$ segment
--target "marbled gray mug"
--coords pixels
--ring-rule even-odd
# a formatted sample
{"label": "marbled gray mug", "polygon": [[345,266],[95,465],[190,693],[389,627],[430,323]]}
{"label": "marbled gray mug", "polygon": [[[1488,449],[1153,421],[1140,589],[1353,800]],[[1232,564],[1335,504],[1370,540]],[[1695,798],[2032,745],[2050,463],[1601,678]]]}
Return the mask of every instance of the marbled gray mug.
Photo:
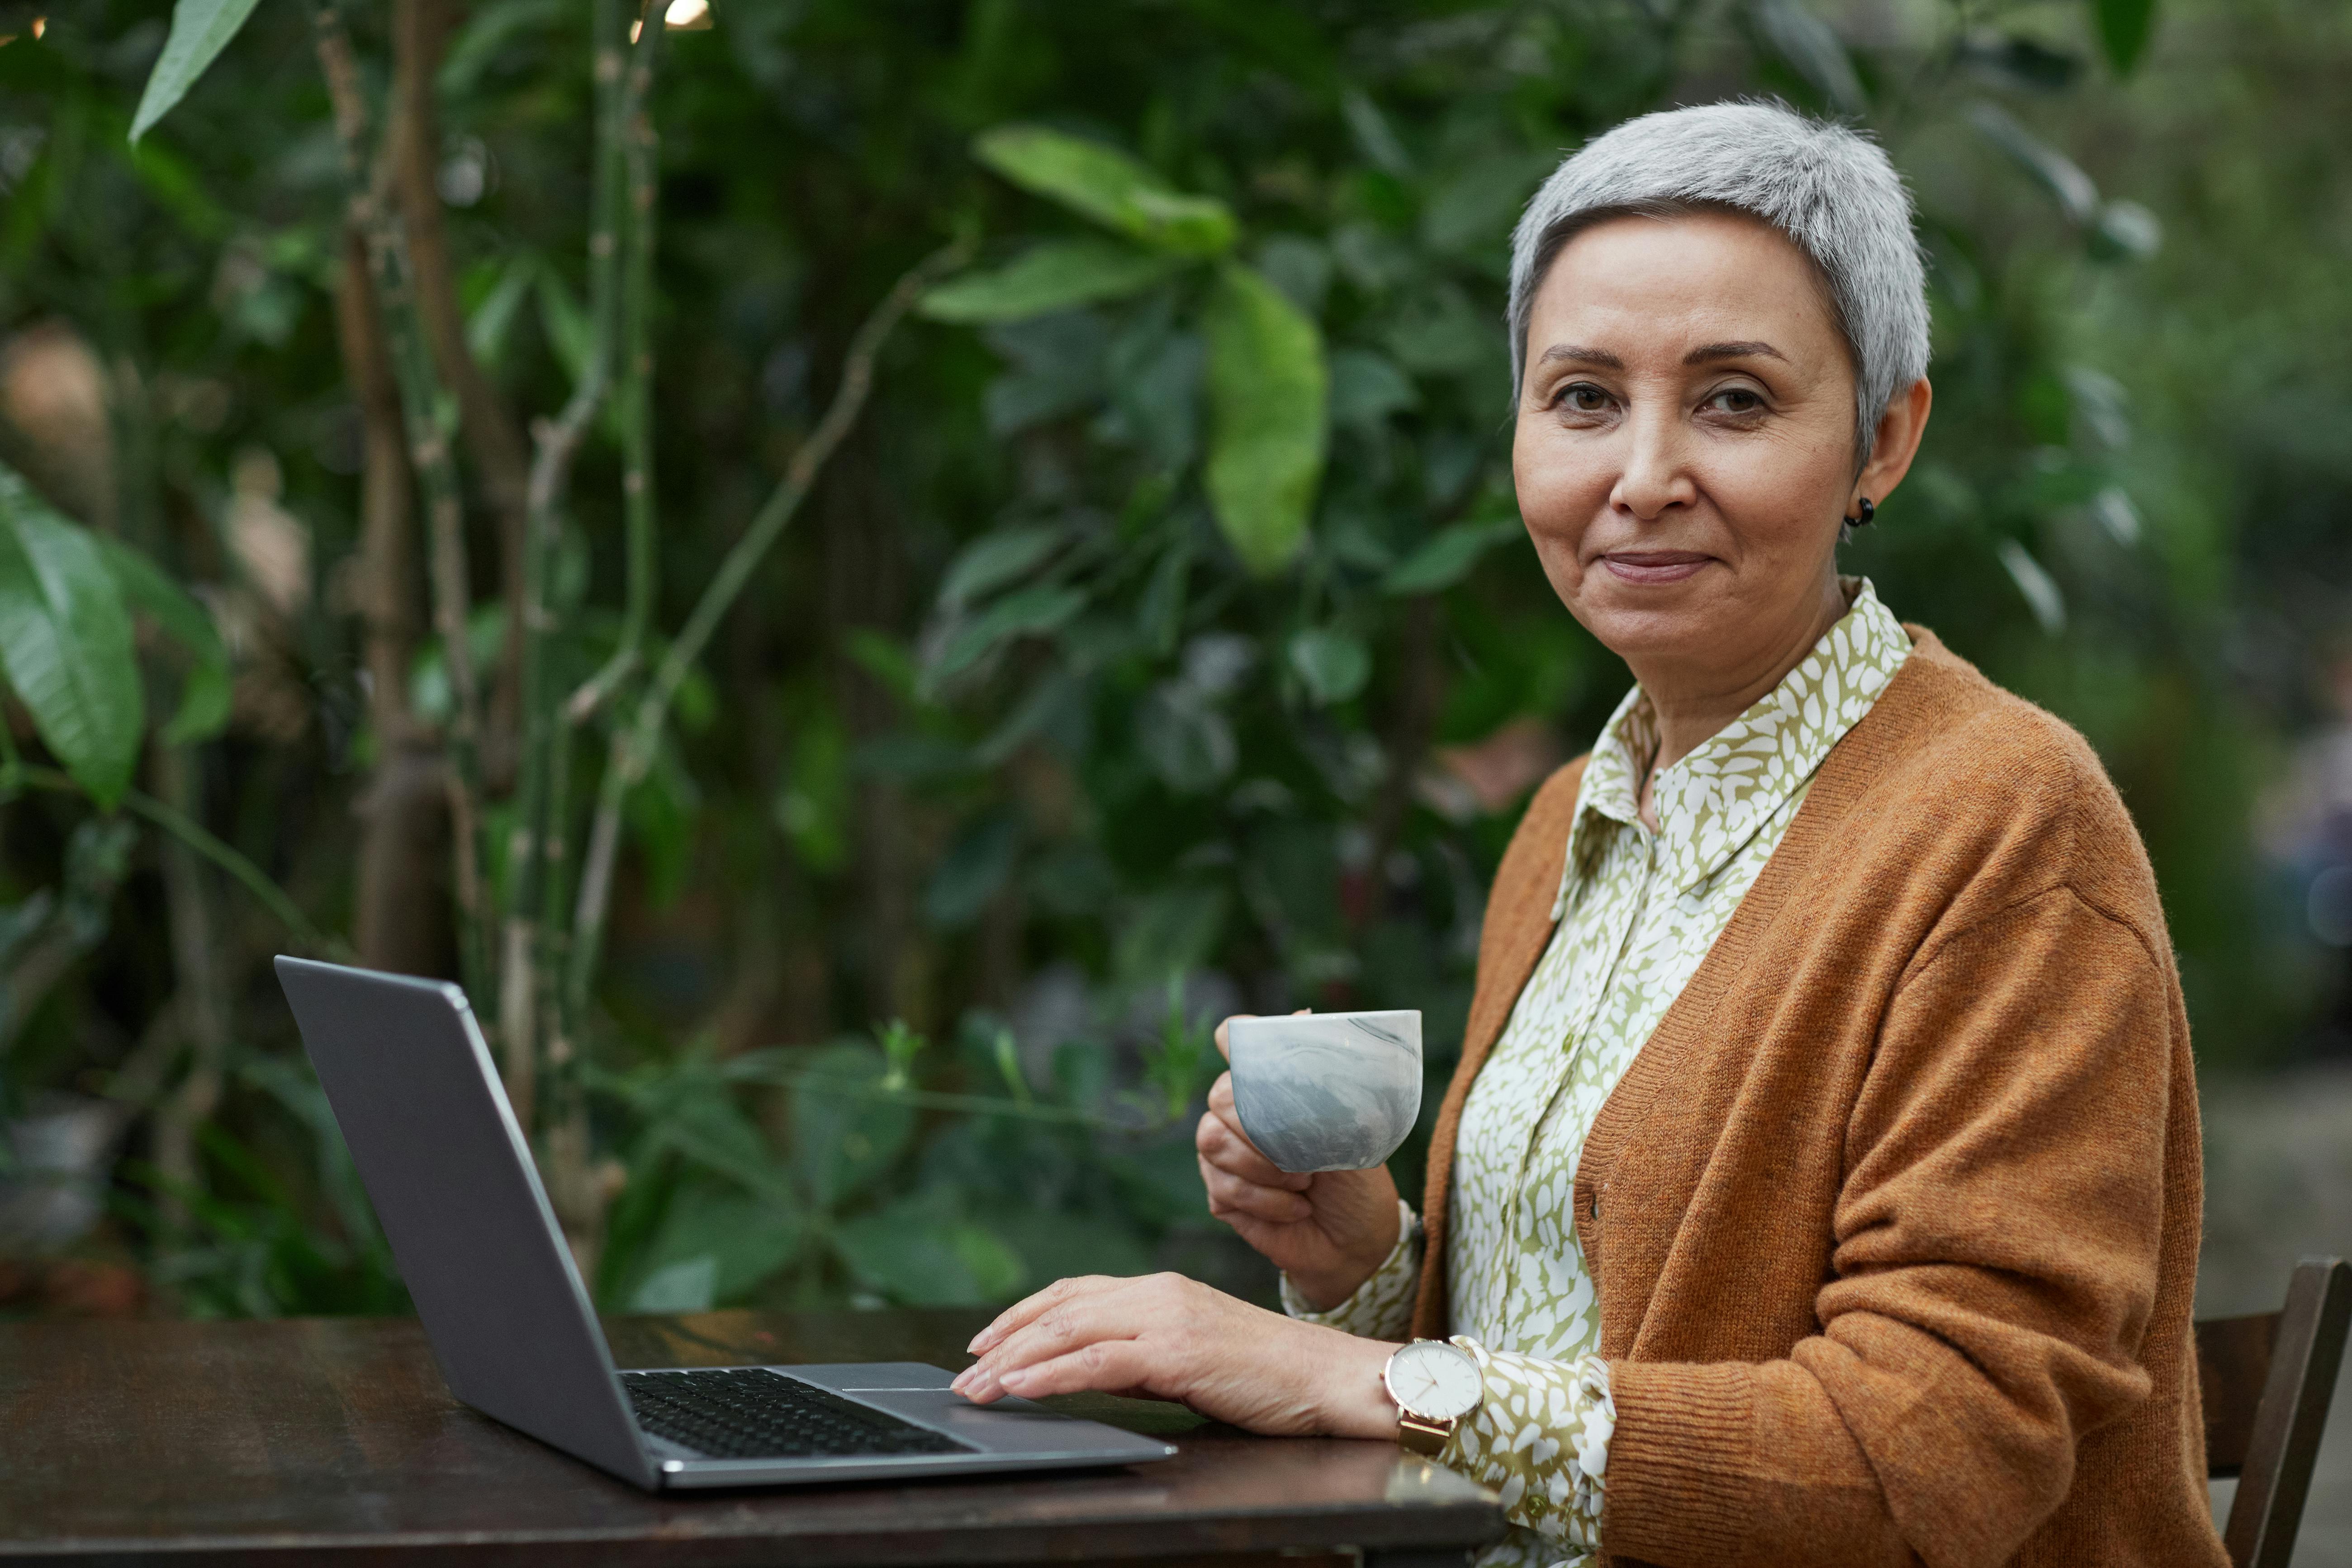
{"label": "marbled gray mug", "polygon": [[1251,1142],[1281,1169],[1296,1173],[1370,1168],[1382,1163],[1400,1145],[1417,1120],[1423,1086],[1421,1014],[1411,1010],[1250,1017],[1231,1022],[1227,1037],[1236,1111]]}

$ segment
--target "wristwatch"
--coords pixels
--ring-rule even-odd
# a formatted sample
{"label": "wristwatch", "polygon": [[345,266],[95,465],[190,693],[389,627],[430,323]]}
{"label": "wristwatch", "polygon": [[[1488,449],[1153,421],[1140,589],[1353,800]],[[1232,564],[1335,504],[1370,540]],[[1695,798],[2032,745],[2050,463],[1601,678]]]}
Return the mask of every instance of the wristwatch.
{"label": "wristwatch", "polygon": [[1483,1375],[1475,1358],[1451,1342],[1438,1340],[1415,1340],[1398,1348],[1387,1362],[1382,1375],[1383,1385],[1399,1412],[1399,1443],[1409,1452],[1433,1458],[1442,1451],[1461,1420],[1475,1412],[1484,1401]]}

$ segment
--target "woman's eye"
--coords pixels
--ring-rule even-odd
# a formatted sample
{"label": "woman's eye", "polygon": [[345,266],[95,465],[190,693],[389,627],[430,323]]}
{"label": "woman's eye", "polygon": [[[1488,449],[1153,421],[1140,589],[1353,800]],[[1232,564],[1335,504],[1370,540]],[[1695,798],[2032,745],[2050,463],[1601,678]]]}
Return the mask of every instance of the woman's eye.
{"label": "woman's eye", "polygon": [[1609,400],[1607,392],[1590,383],[1578,383],[1570,384],[1562,390],[1559,397],[1560,406],[1580,413],[1599,413],[1607,407]]}
{"label": "woman's eye", "polygon": [[1751,389],[1741,387],[1730,387],[1718,392],[1709,401],[1711,405],[1723,412],[1738,415],[1743,415],[1760,411],[1764,405],[1761,396]]}

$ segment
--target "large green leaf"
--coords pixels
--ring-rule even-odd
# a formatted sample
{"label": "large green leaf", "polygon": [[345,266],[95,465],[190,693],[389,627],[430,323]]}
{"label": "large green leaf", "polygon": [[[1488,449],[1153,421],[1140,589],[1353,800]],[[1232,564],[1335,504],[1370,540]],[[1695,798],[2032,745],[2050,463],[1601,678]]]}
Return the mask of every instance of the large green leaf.
{"label": "large green leaf", "polygon": [[1030,573],[1064,542],[1065,531],[1048,524],[997,530],[981,537],[961,551],[944,576],[939,597],[941,604],[955,607],[982,597]]}
{"label": "large green leaf", "polygon": [[101,537],[100,542],[107,563],[128,605],[149,616],[192,657],[193,663],[183,687],[180,704],[161,736],[167,744],[184,744],[208,739],[225,730],[231,714],[232,685],[228,653],[209,612],[142,552],[118,540]]}
{"label": "large green leaf", "polygon": [[2153,32],[2157,0],[2093,0],[2101,47],[2114,69],[2120,75],[2129,72],[2141,56]]}
{"label": "large green leaf", "polygon": [[920,312],[934,320],[967,324],[1017,321],[1137,293],[1185,266],[1189,258],[1182,255],[1140,249],[1116,241],[1088,237],[1048,241],[1035,246],[1002,268],[964,273],[930,289],[921,300]]}
{"label": "large green leaf", "polygon": [[1059,629],[1085,607],[1088,598],[1084,591],[1069,585],[1035,584],[1003,597],[949,638],[928,674],[932,683],[948,680],[973,665],[1001,644],[1019,637],[1045,635]]}
{"label": "large green leaf", "polygon": [[1524,535],[1524,525],[1515,517],[1456,523],[1435,534],[1385,574],[1381,584],[1384,592],[1396,595],[1418,595],[1449,587],[1465,577],[1489,549]]}
{"label": "large green leaf", "polygon": [[1204,480],[1219,525],[1248,570],[1263,577],[1281,571],[1303,547],[1326,454],[1328,376],[1318,327],[1261,274],[1239,263],[1223,266],[1207,311],[1212,442]]}
{"label": "large green leaf", "polygon": [[1039,126],[1013,123],[986,132],[974,142],[975,156],[1009,181],[1153,247],[1186,256],[1215,256],[1230,248],[1239,230],[1233,214],[1221,201],[1176,191],[1146,165],[1116,148]]}
{"label": "large green leaf", "polygon": [[861,1045],[839,1045],[794,1055],[793,1066],[806,1075],[794,1091],[792,1112],[793,1158],[812,1205],[828,1211],[866,1186],[887,1170],[913,1135],[915,1112],[903,1101],[877,1096],[887,1066],[880,1052]]}
{"label": "large green leaf", "polygon": [[51,751],[80,786],[110,809],[129,787],[141,748],[145,715],[131,617],[117,581],[93,535],[57,513],[15,472],[0,468],[0,666]]}
{"label": "large green leaf", "polygon": [[1021,1258],[987,1227],[948,1213],[933,1194],[903,1198],[884,1210],[842,1222],[833,1235],[835,1248],[859,1282],[900,1304],[913,1306],[958,1306],[995,1303],[1016,1295],[1026,1276]]}
{"label": "large green leaf", "polygon": [[[703,1310],[716,1301],[737,1302],[798,1256],[804,1238],[803,1220],[793,1207],[769,1195],[751,1195],[710,1184],[687,1184],[672,1201],[651,1248],[644,1279],[634,1293],[633,1307],[638,1310]],[[651,1305],[646,1297],[674,1290],[681,1299],[694,1296],[697,1284],[702,1298],[698,1305]]]}
{"label": "large green leaf", "polygon": [[133,118],[129,138],[134,142],[183,99],[239,30],[256,7],[257,0],[177,0],[165,45],[152,72]]}

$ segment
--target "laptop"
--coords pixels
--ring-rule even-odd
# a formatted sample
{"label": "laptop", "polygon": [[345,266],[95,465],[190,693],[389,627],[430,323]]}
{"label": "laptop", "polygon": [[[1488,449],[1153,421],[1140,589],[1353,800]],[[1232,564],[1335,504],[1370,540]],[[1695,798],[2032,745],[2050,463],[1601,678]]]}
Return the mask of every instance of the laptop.
{"label": "laptop", "polygon": [[374,1206],[448,1386],[457,1399],[502,1423],[646,1489],[763,1486],[1126,1465],[1173,1457],[1174,1447],[1013,1398],[978,1407],[949,1389],[950,1372],[926,1363],[893,1363],[618,1372],[465,994],[457,985],[279,956],[275,964],[312,1062]]}

